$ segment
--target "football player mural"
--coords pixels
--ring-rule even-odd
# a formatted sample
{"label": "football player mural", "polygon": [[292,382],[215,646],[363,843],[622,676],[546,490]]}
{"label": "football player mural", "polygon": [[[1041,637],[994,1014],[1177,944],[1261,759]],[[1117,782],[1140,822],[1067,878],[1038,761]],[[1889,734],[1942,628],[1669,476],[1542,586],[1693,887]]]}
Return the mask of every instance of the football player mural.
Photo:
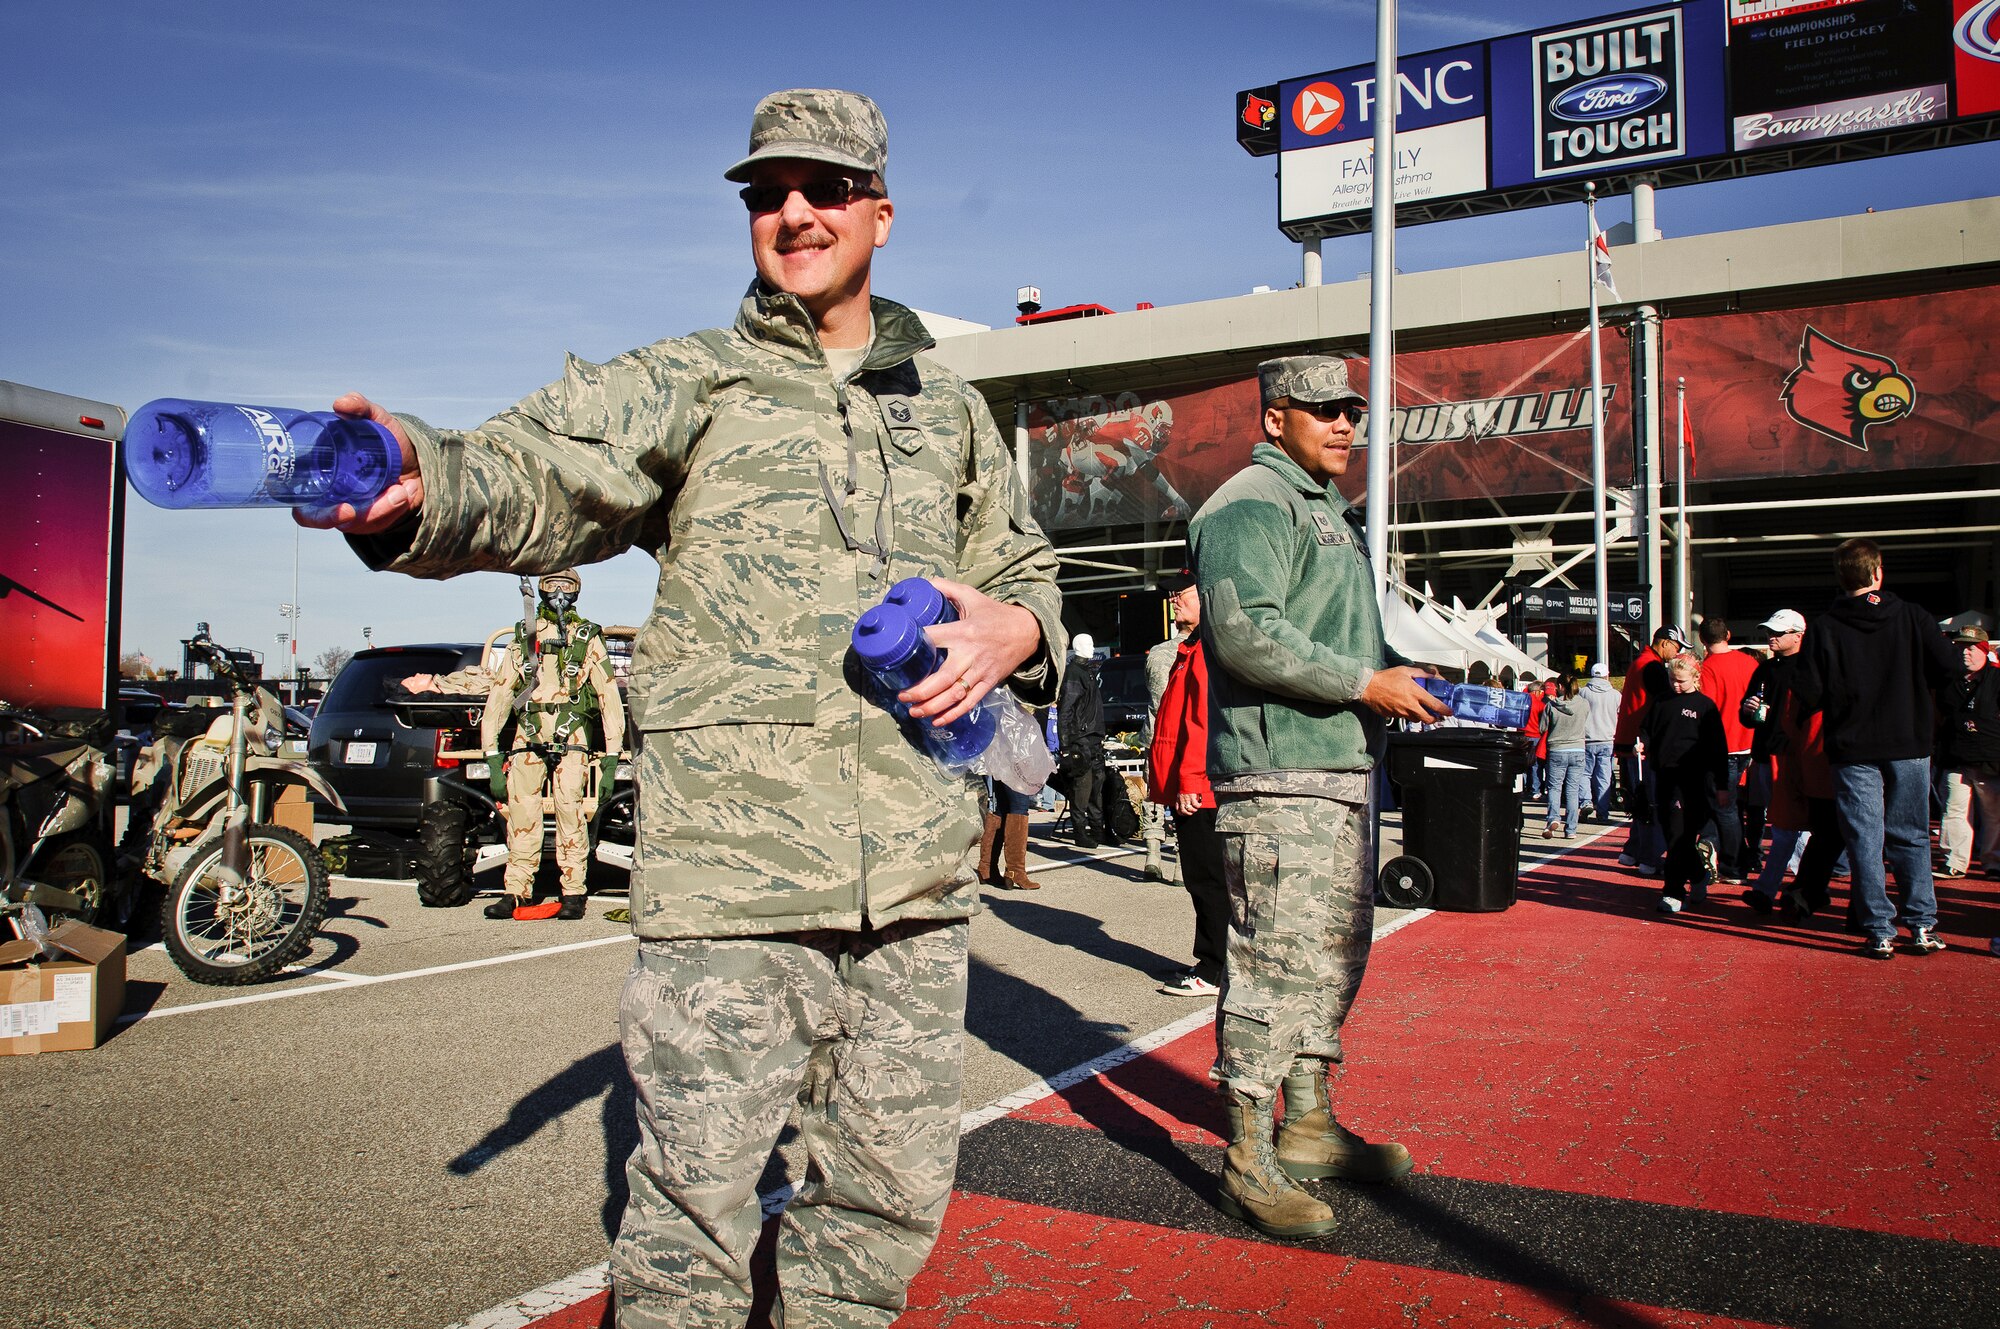
{"label": "football player mural", "polygon": [[[1156,463],[1172,439],[1173,413],[1170,404],[1161,400],[1139,403],[1100,413],[1082,413],[1056,422],[1048,432],[1049,445],[1055,447],[1058,498],[1051,526],[1068,527],[1141,523],[1147,520],[1173,520],[1189,516],[1186,502]],[[1121,403],[1134,395],[1122,394]]]}

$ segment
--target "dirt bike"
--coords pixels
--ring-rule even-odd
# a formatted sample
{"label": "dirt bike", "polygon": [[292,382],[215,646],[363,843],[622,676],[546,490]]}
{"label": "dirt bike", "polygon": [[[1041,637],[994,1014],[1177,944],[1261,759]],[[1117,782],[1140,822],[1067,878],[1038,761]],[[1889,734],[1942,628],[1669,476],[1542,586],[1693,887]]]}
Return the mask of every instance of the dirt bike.
{"label": "dirt bike", "polygon": [[110,754],[111,724],[102,712],[86,711],[45,714],[0,702],[0,901],[18,933],[33,907],[39,922],[54,914],[121,931],[129,927],[137,894],[115,879],[110,851],[115,766]]}
{"label": "dirt bike", "polygon": [[310,764],[280,758],[286,726],[278,697],[247,679],[227,653],[200,632],[189,643],[231,692],[231,711],[210,721],[161,718],[154,741],[134,761],[132,808],[126,850],[145,877],[169,883],[161,921],[164,945],[180,971],[200,982],[231,986],[266,978],[308,951],[328,911],[328,872],[320,853],[306,836],[270,821],[278,797],[288,785],[301,785],[337,810],[346,810],[340,796]]}

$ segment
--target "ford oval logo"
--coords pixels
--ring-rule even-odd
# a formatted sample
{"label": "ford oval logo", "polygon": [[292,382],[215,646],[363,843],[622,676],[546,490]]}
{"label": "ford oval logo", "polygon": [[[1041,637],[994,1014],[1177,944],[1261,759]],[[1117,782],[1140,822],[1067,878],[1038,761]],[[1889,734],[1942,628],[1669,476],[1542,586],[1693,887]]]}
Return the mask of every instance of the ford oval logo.
{"label": "ford oval logo", "polygon": [[1660,101],[1668,92],[1667,84],[1658,77],[1642,74],[1621,74],[1603,77],[1565,90],[1550,101],[1550,110],[1556,117],[1573,122],[1596,122],[1636,113]]}

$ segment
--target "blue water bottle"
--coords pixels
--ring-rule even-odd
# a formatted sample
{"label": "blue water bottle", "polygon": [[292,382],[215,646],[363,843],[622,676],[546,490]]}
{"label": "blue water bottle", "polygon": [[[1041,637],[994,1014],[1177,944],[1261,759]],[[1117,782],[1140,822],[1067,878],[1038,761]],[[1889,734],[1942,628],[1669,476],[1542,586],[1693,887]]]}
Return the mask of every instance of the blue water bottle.
{"label": "blue water bottle", "polygon": [[1502,728],[1519,729],[1525,727],[1530,711],[1530,698],[1525,694],[1508,690],[1468,684],[1454,684],[1440,678],[1424,676],[1417,681],[1433,696],[1449,705],[1455,718]]}
{"label": "blue water bottle", "polygon": [[[891,697],[937,671],[945,655],[925,637],[923,629],[903,606],[885,602],[862,613],[851,634],[852,646],[860,663]],[[943,727],[923,721],[914,725],[927,751],[947,773],[960,774],[969,768],[991,745],[998,727],[995,699],[989,694],[969,713]],[[907,706],[893,700],[890,705],[900,719],[907,719]]]}
{"label": "blue water bottle", "polygon": [[323,412],[161,398],[146,404],[133,414],[124,433],[126,469],[135,489],[148,501],[163,508],[321,507],[344,502],[363,509],[400,476],[404,456],[393,434],[382,425]]}
{"label": "blue water bottle", "polygon": [[905,610],[920,627],[928,627],[947,622],[956,622],[958,617],[955,606],[928,578],[910,577],[895,583],[884,598],[883,603],[897,605]]}

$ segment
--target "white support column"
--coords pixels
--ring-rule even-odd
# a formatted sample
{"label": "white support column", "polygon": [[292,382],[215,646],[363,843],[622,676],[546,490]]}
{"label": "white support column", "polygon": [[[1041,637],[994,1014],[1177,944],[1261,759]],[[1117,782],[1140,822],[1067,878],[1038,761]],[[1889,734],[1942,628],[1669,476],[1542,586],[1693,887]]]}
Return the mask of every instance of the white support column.
{"label": "white support column", "polygon": [[1634,243],[1647,243],[1660,239],[1655,216],[1655,178],[1643,175],[1634,182],[1632,193]]}
{"label": "white support column", "polygon": [[1017,401],[1015,415],[1015,430],[1014,447],[1016,468],[1022,489],[1028,498],[1031,512],[1033,505],[1033,496],[1031,486],[1031,471],[1029,457],[1029,407],[1027,401]]}
{"label": "white support column", "polygon": [[1317,236],[1301,242],[1302,258],[1302,284],[1307,287],[1317,287],[1323,284],[1322,267],[1322,240]]}

